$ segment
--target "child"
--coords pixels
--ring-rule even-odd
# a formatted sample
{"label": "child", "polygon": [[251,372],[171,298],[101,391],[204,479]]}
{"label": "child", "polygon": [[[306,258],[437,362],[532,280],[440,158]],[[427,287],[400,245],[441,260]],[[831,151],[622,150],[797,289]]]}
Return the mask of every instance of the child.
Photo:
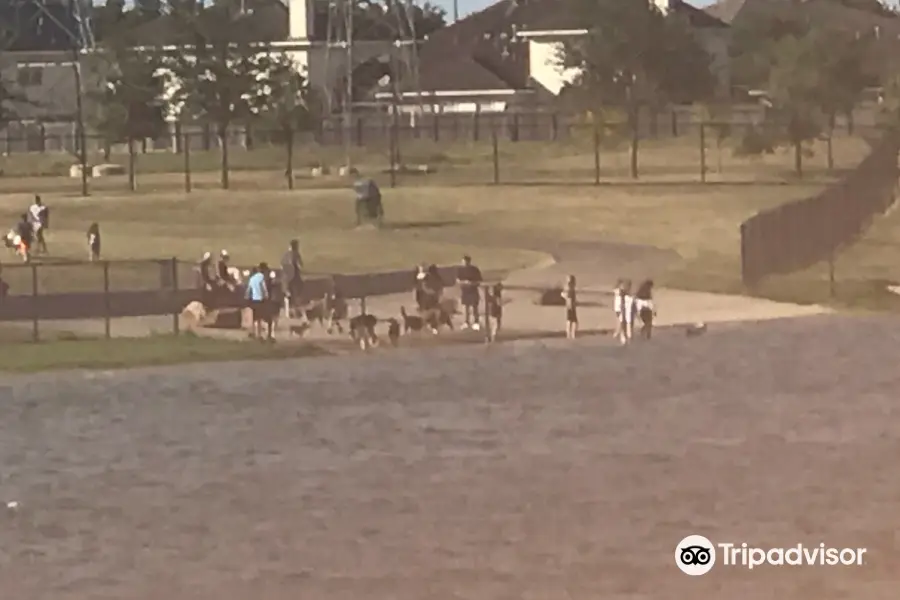
{"label": "child", "polygon": [[94,222],[89,227],[87,231],[87,242],[89,253],[89,260],[93,262],[100,260],[101,244],[100,232],[98,223]]}
{"label": "child", "polygon": [[566,337],[569,339],[575,339],[578,327],[576,288],[576,280],[574,274],[567,277],[566,287],[563,291],[563,298],[565,299],[566,313]]}
{"label": "child", "polygon": [[494,286],[487,288],[485,293],[486,311],[488,319],[488,341],[494,341],[499,333],[502,326],[503,310],[503,305],[502,292],[503,288],[502,283],[496,283]]}
{"label": "child", "polygon": [[613,338],[620,339],[623,329],[622,324],[623,296],[624,292],[623,289],[624,283],[622,279],[618,279],[613,292],[613,307],[615,316],[616,326]]}
{"label": "child", "polygon": [[621,298],[622,304],[620,316],[620,331],[619,338],[622,345],[626,344],[632,339],[634,316],[634,299],[631,293],[631,280],[625,280],[622,285],[621,292]]}

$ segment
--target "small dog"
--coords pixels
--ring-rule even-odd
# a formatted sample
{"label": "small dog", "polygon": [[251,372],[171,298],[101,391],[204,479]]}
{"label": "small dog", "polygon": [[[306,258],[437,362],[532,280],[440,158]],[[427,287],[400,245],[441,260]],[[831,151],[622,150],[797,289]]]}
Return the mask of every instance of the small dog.
{"label": "small dog", "polygon": [[420,332],[424,327],[425,322],[422,317],[414,315],[409,315],[406,310],[405,306],[402,306],[400,310],[401,318],[403,326],[403,334],[406,335],[412,332]]}
{"label": "small dog", "polygon": [[349,325],[350,335],[353,340],[360,345],[361,349],[365,350],[378,344],[378,340],[375,329],[378,320],[374,315],[368,314],[363,314],[352,317],[349,321]]}
{"label": "small dog", "polygon": [[303,310],[304,315],[309,323],[316,322],[323,327],[326,316],[326,311],[327,295],[321,299],[310,302]]}
{"label": "small dog", "polygon": [[395,318],[391,318],[387,320],[388,324],[388,336],[391,344],[396,347],[398,344],[399,338],[401,334],[401,326],[399,321]]}

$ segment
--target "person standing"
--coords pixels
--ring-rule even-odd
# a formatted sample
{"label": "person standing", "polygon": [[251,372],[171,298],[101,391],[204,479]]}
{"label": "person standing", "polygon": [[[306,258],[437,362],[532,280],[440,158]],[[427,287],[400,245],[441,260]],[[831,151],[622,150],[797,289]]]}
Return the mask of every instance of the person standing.
{"label": "person standing", "polygon": [[461,303],[464,307],[465,321],[463,325],[463,329],[471,328],[476,331],[480,330],[479,313],[480,295],[479,291],[483,278],[482,274],[479,268],[473,264],[470,256],[467,255],[463,257],[463,264],[458,271],[457,277],[459,281],[461,292]]}
{"label": "person standing", "polygon": [[563,297],[565,301],[566,313],[566,337],[569,339],[575,339],[578,328],[577,305],[576,280],[574,275],[569,275],[567,279],[566,286],[563,291]]}
{"label": "person standing", "polygon": [[86,234],[89,253],[89,262],[95,262],[100,260],[101,252],[101,237],[98,223],[94,222],[89,227]]}
{"label": "person standing", "polygon": [[237,282],[230,268],[230,255],[226,249],[221,250],[219,260],[217,264],[217,269],[218,281],[223,288],[229,292],[234,292],[237,288]]}
{"label": "person standing", "polygon": [[267,326],[267,339],[274,340],[271,314],[269,285],[269,269],[266,263],[260,263],[248,280],[246,292],[246,298],[252,311],[253,327],[252,337],[263,340],[262,328],[264,322]]}
{"label": "person standing", "polygon": [[[287,251],[282,258],[281,262],[284,297],[284,304],[285,318],[291,318],[292,308],[301,303],[303,284],[302,276],[303,262],[299,247],[299,241],[293,238],[290,243]],[[302,316],[305,321],[305,311]]]}
{"label": "person standing", "polygon": [[29,209],[29,217],[34,233],[35,250],[44,254],[48,252],[45,236],[45,232],[49,229],[49,207],[43,204],[42,199],[40,195],[35,195],[35,200]]}
{"label": "person standing", "polygon": [[216,308],[217,299],[216,295],[218,283],[212,259],[211,253],[205,251],[198,266],[199,283],[200,287],[202,304],[208,309]]}

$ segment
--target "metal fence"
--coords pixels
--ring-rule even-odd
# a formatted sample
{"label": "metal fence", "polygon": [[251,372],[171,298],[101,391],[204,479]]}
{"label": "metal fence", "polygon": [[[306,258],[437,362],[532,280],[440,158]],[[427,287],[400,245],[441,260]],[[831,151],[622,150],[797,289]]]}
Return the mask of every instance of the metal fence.
{"label": "metal fence", "polygon": [[[3,265],[0,275],[0,323],[20,324],[31,340],[58,339],[61,332],[74,334],[79,337],[139,337],[157,333],[180,333],[183,310],[189,303],[205,299],[198,284],[197,263],[168,259],[11,264]],[[365,298],[411,291],[416,283],[414,270],[406,270],[358,275],[323,275],[311,277],[305,281],[303,296],[307,300],[315,299],[336,288],[347,298],[360,301],[360,312],[365,312]],[[240,328],[242,323],[243,293],[218,295],[215,308],[229,314],[226,328]],[[457,266],[440,268],[441,277],[447,286],[456,285]],[[25,331],[30,323],[30,333]]]}
{"label": "metal fence", "polygon": [[843,179],[811,197],[782,205],[756,214],[741,225],[742,279],[748,287],[756,286],[765,276],[787,273],[807,268],[823,260],[829,260],[832,289],[834,294],[834,256],[841,246],[850,243],[862,234],[874,217],[885,212],[896,200],[898,189],[898,153],[900,149],[900,134],[890,131],[873,149],[870,155]]}

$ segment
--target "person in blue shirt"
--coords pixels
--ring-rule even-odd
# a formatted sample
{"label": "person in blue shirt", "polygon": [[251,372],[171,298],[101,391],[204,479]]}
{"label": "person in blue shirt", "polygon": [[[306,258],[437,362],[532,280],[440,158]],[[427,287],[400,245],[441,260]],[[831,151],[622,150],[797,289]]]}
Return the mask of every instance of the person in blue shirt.
{"label": "person in blue shirt", "polygon": [[268,283],[268,277],[269,269],[266,263],[260,263],[247,282],[246,294],[253,316],[253,337],[262,340],[262,326],[265,321],[267,327],[267,337],[270,341],[274,339],[270,300],[271,296]]}

